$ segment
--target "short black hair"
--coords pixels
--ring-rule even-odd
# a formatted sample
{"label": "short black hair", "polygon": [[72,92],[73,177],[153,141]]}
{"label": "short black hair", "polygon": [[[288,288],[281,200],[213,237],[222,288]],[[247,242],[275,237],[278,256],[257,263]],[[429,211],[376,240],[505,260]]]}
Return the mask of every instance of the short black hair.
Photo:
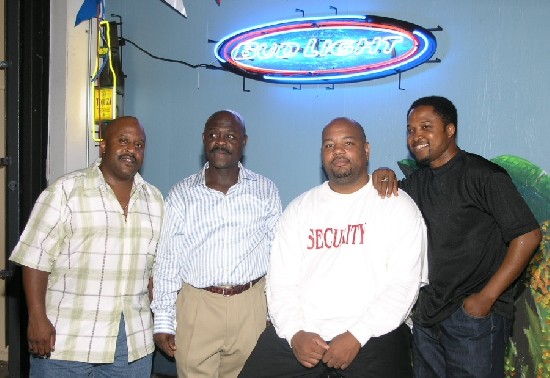
{"label": "short black hair", "polygon": [[457,110],[454,104],[448,99],[444,97],[440,96],[426,96],[418,99],[414,101],[407,112],[407,118],[411,111],[416,108],[420,106],[432,106],[436,114],[444,121],[445,125],[454,124],[457,129]]}

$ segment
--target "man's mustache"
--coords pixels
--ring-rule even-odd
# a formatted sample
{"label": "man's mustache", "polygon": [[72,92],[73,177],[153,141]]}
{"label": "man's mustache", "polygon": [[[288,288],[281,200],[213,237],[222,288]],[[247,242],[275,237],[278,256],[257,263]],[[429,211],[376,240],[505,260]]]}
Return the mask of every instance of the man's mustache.
{"label": "man's mustache", "polygon": [[228,149],[223,147],[218,146],[213,148],[210,151],[210,153],[217,152],[215,151],[220,151],[224,152],[228,154],[232,154],[231,153]]}
{"label": "man's mustache", "polygon": [[129,158],[133,161],[135,162],[136,161],[136,157],[135,154],[131,153],[124,153],[126,154],[122,154],[117,158],[120,160],[125,158]]}

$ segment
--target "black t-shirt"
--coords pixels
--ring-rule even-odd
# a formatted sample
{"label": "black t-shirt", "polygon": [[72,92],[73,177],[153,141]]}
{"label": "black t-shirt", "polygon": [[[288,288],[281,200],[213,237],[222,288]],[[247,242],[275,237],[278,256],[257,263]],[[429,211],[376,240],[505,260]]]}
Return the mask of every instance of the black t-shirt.
{"label": "black t-shirt", "polygon": [[[422,212],[428,229],[428,255],[429,285],[422,287],[413,315],[413,320],[423,326],[431,326],[443,320],[455,311],[462,303],[465,297],[482,289],[502,263],[510,241],[539,227],[532,213],[503,168],[477,155],[459,151],[459,153],[443,166],[436,169],[422,167],[400,182],[400,187],[410,195]],[[512,288],[508,288],[495,303],[494,311],[511,318],[513,311],[513,297]]]}

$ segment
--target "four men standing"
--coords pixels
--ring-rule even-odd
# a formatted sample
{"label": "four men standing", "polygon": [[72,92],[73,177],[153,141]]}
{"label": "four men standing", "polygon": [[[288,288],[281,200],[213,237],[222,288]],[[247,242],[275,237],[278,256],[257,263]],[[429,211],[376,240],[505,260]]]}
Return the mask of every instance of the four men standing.
{"label": "four men standing", "polygon": [[[414,313],[414,367],[416,377],[443,376],[460,372],[481,377],[502,377],[503,354],[513,305],[511,287],[530,259],[541,238],[540,228],[504,170],[480,157],[460,150],[456,144],[456,109],[446,98],[434,96],[416,100],[408,111],[408,146],[423,168],[398,184],[405,192],[384,201],[375,192],[398,191],[392,171],[376,171],[371,181],[367,171],[370,148],[361,124],[347,118],[336,118],[324,128],[321,155],[328,181],[294,199],[282,215],[278,191],[273,182],[245,168],[240,162],[248,139],[242,117],[229,109],[213,113],[204,126],[203,140],[206,163],[202,170],[173,186],[166,200],[164,218],[161,193],[139,176],[146,136],[135,117],[122,117],[110,123],[100,148],[102,158],[89,168],[66,175],[42,193],[11,259],[23,266],[24,285],[29,311],[28,342],[34,376],[59,377],[65,374],[149,374],[153,349],[148,289],[154,255],[154,343],[168,355],[176,358],[178,377],[292,377],[315,372],[353,377],[411,376],[409,329],[404,323],[425,280],[426,231],[422,214],[428,226],[429,285],[423,287]],[[267,327],[267,306],[273,323]]]}

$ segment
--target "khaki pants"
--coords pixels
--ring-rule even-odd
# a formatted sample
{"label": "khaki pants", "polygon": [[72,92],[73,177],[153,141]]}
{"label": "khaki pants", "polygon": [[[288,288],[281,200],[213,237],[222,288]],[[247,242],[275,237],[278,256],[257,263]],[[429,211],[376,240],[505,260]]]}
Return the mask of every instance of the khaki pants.
{"label": "khaki pants", "polygon": [[265,277],[251,288],[238,295],[226,297],[193,287],[187,284],[181,289],[177,299],[176,309],[177,313],[176,350],[175,355],[178,377],[203,378],[236,378],[256,344],[258,338],[265,328],[267,317],[267,308],[265,294]]}

